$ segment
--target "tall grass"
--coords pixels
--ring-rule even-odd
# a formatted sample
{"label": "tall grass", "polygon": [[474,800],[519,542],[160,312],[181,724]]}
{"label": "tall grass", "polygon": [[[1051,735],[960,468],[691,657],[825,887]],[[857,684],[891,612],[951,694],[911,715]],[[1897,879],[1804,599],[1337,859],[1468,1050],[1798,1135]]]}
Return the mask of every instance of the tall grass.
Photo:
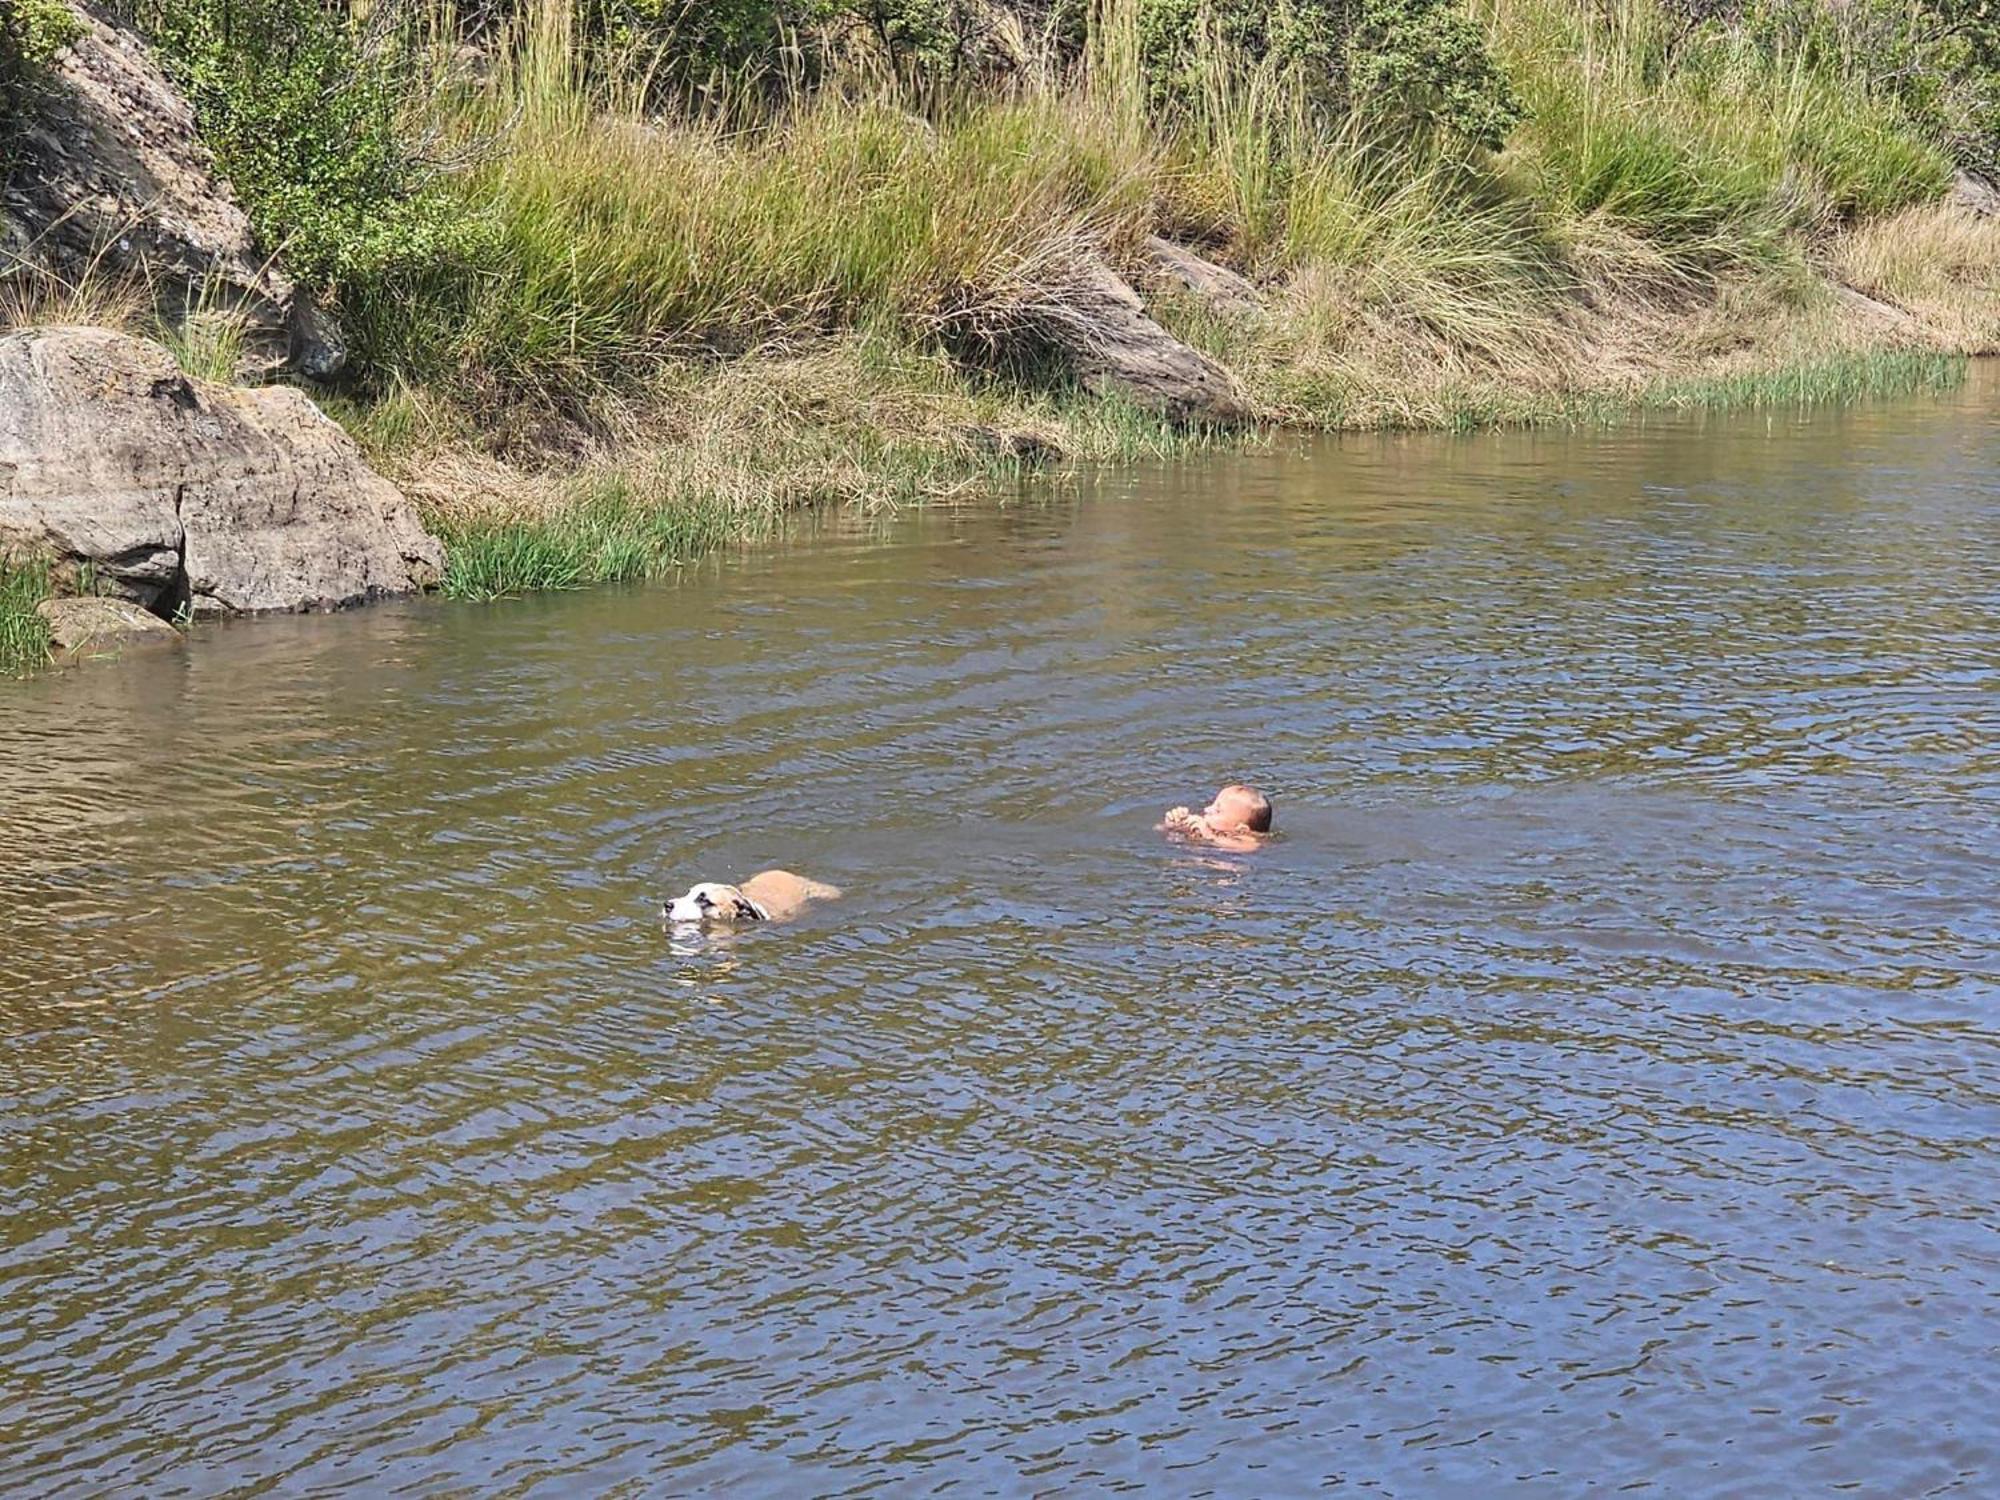
{"label": "tall grass", "polygon": [[659,118],[584,74],[556,21],[530,27],[488,91],[462,102],[458,130],[499,135],[499,150],[463,183],[465,211],[492,226],[491,266],[459,304],[411,324],[389,307],[374,321],[398,323],[420,342],[399,341],[407,364],[430,376],[468,370],[502,390],[574,405],[671,360],[734,353],[778,339],[875,326],[941,345],[994,348],[1058,313],[1080,267],[1099,246],[1134,235],[1148,213],[1149,183],[1143,149],[1086,101],[1039,95],[966,101],[929,120],[887,97],[852,100],[836,89],[798,96],[751,129],[740,128],[728,111]]}
{"label": "tall grass", "polygon": [[1834,245],[1828,258],[1835,274],[1846,284],[1922,319],[1925,326],[1964,354],[2000,353],[2000,221],[1980,218],[1948,205],[1932,204],[1911,208],[1891,217],[1866,223]]}
{"label": "tall grass", "polygon": [[1880,349],[1857,351],[1794,363],[1778,369],[1717,376],[1684,377],[1657,382],[1644,392],[1640,405],[1684,410],[1730,410],[1814,407],[1955,388],[1965,379],[1966,362],[1962,357],[1932,350]]}
{"label": "tall grass", "polygon": [[756,528],[712,496],[647,494],[627,476],[616,476],[582,487],[565,505],[533,515],[504,517],[447,515],[435,524],[449,559],[442,589],[449,596],[483,601],[530,591],[558,590],[649,576],[754,532]]}
{"label": "tall grass", "polygon": [[[1660,309],[1723,302],[1731,281],[1798,279],[1826,236],[1937,193],[1945,161],[1836,59],[1770,56],[1718,27],[1689,37],[1651,0],[1477,0],[1529,114],[1498,159],[1384,135],[1365,117],[1331,122],[1305,108],[1296,79],[1207,35],[1195,94],[1163,117],[1150,90],[1136,0],[1093,4],[1088,44],[1074,69],[1030,55],[1005,87],[912,94],[891,80],[852,78],[660,112],[636,76],[582,56],[566,0],[542,0],[500,48],[490,77],[476,85],[440,76],[424,126],[469,164],[448,186],[481,251],[470,270],[398,285],[347,312],[394,378],[357,427],[423,504],[448,546],[447,591],[476,598],[644,575],[775,524],[786,510],[827,500],[914,499],[997,469],[971,427],[1027,427],[1082,457],[1168,451],[1183,439],[1117,402],[1088,398],[1031,362],[1041,331],[1064,316],[1083,269],[1157,231],[1198,244],[1266,285],[1266,315],[1231,321],[1189,300],[1155,299],[1159,316],[1238,370],[1269,417],[1312,425],[1442,425],[1570,418],[1600,392],[1663,401],[1782,399],[1778,384],[1687,384],[1705,356],[1701,320]],[[1851,379],[1828,366],[1790,387],[1805,400]],[[1791,316],[1775,296],[1758,304],[1771,319]]]}
{"label": "tall grass", "polygon": [[1772,56],[1725,26],[1691,30],[1674,23],[1657,0],[1613,0],[1607,9],[1571,0],[1490,0],[1495,43],[1528,109],[1506,157],[1513,188],[1548,211],[1554,231],[1587,253],[1639,241],[1659,253],[1658,268],[1684,280],[1769,263],[1791,252],[1791,236],[1890,211],[1940,193],[1950,177],[1949,160],[1854,72],[1803,57]]}
{"label": "tall grass", "polygon": [[[663,114],[649,108],[642,85],[581,57],[567,0],[541,0],[503,48],[487,83],[440,87],[436,135],[478,147],[454,184],[461,214],[485,227],[477,272],[404,287],[349,311],[399,376],[449,390],[509,434],[532,409],[604,434],[603,414],[668,369],[857,330],[1003,372],[1065,313],[1082,267],[1156,229],[1194,241],[1282,290],[1286,316],[1219,350],[1256,368],[1290,365],[1270,386],[1313,384],[1330,367],[1381,361],[1396,378],[1509,374],[1534,384],[1577,353],[1575,306],[1608,288],[1699,297],[1723,279],[1801,263],[1814,239],[1938,193],[1946,160],[1834,56],[1773,56],[1724,26],[1687,32],[1653,0],[1481,0],[1528,117],[1497,162],[1381,135],[1366,117],[1331,122],[1305,108],[1297,79],[1208,35],[1194,97],[1164,117],[1149,94],[1136,0],[1096,5],[1080,69],[1030,61],[1006,88],[912,95],[891,84],[836,80],[753,104],[728,99]],[[1277,392],[1274,413],[1310,408]]]}
{"label": "tall grass", "polygon": [[45,565],[33,562],[12,565],[0,560],[0,675],[19,675],[49,662],[53,645],[46,621],[36,611],[35,606],[51,594],[50,580]]}
{"label": "tall grass", "polygon": [[[477,82],[446,66],[458,31],[440,0],[431,63],[407,123],[452,170],[425,186],[424,206],[449,220],[452,254],[355,288],[341,309],[370,376],[330,403],[447,541],[446,592],[473,599],[641,576],[775,527],[789,510],[824,502],[900,503],[1007,476],[1016,433],[1086,459],[1172,453],[1197,440],[1124,403],[1088,395],[1037,356],[1097,260],[1133,267],[1148,232],[1192,243],[1262,285],[1263,312],[1248,317],[1152,291],[1154,315],[1237,372],[1263,416],[1295,425],[1381,427],[1596,420],[1628,407],[1805,404],[1946,382],[1955,367],[1922,350],[1879,351],[1893,337],[1970,350],[2000,346],[2000,237],[1937,205],[1948,161],[1838,46],[1786,51],[1723,24],[1690,29],[1654,0],[1473,0],[1527,113],[1497,156],[1387,133],[1381,120],[1312,111],[1282,63],[1246,56],[1212,32],[1199,40],[1198,88],[1164,114],[1146,72],[1139,0],[1094,0],[1080,60],[1024,44],[1004,84],[915,92],[890,75],[838,77],[658,110],[637,72],[584,53],[572,0],[536,0]],[[128,288],[0,280],[0,324],[64,320],[151,326]],[[0,574],[0,671],[47,658],[39,571]],[[197,307],[170,334],[185,367],[224,380],[242,362],[241,324]],[[1855,327],[1823,285],[1828,275],[1907,311],[1930,333]]]}

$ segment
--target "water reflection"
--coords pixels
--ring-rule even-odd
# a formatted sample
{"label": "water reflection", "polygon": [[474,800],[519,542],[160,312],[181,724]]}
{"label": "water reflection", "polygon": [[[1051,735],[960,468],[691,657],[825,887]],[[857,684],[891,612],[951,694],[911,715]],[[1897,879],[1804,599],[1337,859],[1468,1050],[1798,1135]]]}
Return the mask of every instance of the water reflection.
{"label": "water reflection", "polygon": [[[433,604],[214,632],[189,651],[35,681],[0,699],[0,1004],[7,1156],[0,1168],[0,1477],[21,1492],[927,1490],[1295,1491],[1336,1479],[1407,1494],[1645,1483],[1671,1493],[1988,1491],[1999,1463],[1992,1186],[2000,1117],[1994,864],[2000,551],[1990,384],[1944,402],[1575,435],[1371,439],[1102,477],[1071,490],[821,533],[700,568],[680,584],[463,609]],[[685,941],[658,925],[663,893],[775,863],[838,881],[850,898],[784,927]],[[1150,832],[1160,809],[1240,774],[1274,787],[1284,837],[1251,857],[1200,856]]]}

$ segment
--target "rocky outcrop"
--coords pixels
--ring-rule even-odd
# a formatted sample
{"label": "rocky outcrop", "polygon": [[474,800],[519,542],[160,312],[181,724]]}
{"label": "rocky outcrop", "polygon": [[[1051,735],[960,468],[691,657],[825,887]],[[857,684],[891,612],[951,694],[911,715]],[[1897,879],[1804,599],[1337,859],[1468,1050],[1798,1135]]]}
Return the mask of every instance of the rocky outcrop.
{"label": "rocky outcrop", "polygon": [[47,99],[26,125],[0,207],[0,265],[36,267],[61,285],[76,286],[89,277],[120,276],[149,286],[163,316],[176,322],[194,307],[234,313],[244,320],[250,359],[267,371],[283,364],[319,379],[337,373],[346,360],[336,327],[302,298],[268,255],[257,250],[247,216],[215,173],[211,157],[196,132],[192,108],[133,35],[81,10],[82,35],[56,62]]}
{"label": "rocky outcrop", "polygon": [[1900,331],[1921,336],[1922,323],[1907,311],[1848,284],[1836,281],[1829,284],[1833,297],[1845,307]]}
{"label": "rocky outcrop", "polygon": [[442,572],[442,551],[399,490],[367,467],[353,441],[296,389],[227,387],[188,378],[160,346],[102,329],[50,328],[0,337],[0,553],[48,556],[73,583],[86,567],[97,589],[165,614],[184,605],[198,614],[329,608],[430,586]]}
{"label": "rocky outcrop", "polygon": [[1109,267],[1100,263],[1087,267],[1066,291],[1060,314],[1047,319],[1043,334],[1060,350],[1085,386],[1099,394],[1117,393],[1176,422],[1221,426],[1240,424],[1251,418],[1250,406],[1233,376],[1219,363],[1177,339],[1147,314],[1139,294]]}
{"label": "rocky outcrop", "polygon": [[1198,298],[1218,313],[1234,317],[1252,316],[1261,310],[1262,300],[1255,286],[1238,272],[1211,261],[1188,248],[1158,236],[1147,236],[1138,248],[1146,279],[1152,284],[1175,287]]}
{"label": "rocky outcrop", "polygon": [[138,605],[123,599],[88,596],[51,598],[38,604],[37,612],[47,624],[53,644],[60,651],[75,653],[138,642],[176,644],[183,638],[171,625]]}

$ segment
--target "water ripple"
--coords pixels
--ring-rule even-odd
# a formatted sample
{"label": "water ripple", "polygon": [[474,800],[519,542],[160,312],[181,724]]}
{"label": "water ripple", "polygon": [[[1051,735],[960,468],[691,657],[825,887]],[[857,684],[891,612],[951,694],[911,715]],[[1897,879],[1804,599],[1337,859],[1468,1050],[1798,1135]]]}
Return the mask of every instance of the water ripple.
{"label": "water ripple", "polygon": [[[1577,435],[1373,439],[1118,475],[1014,503],[846,526],[693,570],[675,585],[468,608],[425,603],[212,631],[185,654],[40,678],[0,699],[0,1036],[0,1484],[27,1493],[1254,1493],[1354,1484],[1393,1494],[1556,1492],[1988,1494],[2000,1480],[1999,945],[1989,874],[2000,854],[2000,549],[1989,381],[1953,401]],[[666,890],[778,862],[843,882],[850,898],[791,927],[689,941],[656,924]],[[1158,809],[1240,773],[1277,789],[1283,837],[1253,858],[1196,856],[1150,834]]]}

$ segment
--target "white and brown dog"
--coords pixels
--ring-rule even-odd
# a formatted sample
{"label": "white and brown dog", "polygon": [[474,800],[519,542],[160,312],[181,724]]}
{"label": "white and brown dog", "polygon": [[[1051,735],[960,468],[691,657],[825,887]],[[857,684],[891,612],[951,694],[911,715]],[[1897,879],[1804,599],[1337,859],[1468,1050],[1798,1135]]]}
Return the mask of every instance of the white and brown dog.
{"label": "white and brown dog", "polygon": [[686,894],[669,902],[662,913],[668,921],[679,924],[723,926],[787,920],[813,901],[839,898],[843,892],[837,887],[805,878],[783,870],[765,870],[736,885],[705,882],[694,885]]}

